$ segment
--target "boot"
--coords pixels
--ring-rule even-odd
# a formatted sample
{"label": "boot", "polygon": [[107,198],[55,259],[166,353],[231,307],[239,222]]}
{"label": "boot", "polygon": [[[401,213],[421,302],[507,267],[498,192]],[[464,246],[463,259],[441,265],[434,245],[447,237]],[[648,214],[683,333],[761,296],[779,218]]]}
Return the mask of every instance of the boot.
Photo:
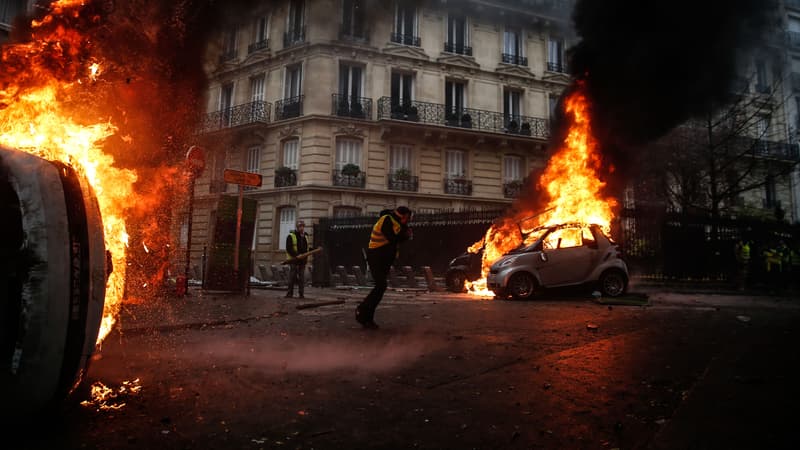
{"label": "boot", "polygon": [[356,308],[355,317],[356,321],[361,324],[363,328],[368,329],[379,329],[378,325],[374,322],[373,318],[373,314],[368,313],[365,308],[360,305]]}

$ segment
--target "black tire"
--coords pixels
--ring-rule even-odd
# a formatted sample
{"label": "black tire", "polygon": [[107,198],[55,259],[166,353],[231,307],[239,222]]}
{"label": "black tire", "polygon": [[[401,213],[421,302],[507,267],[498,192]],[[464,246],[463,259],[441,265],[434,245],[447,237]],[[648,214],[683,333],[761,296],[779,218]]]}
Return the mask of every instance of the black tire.
{"label": "black tire", "polygon": [[537,288],[537,283],[535,279],[531,274],[524,272],[515,273],[509,280],[505,292],[516,300],[526,300],[531,298],[534,294]]}
{"label": "black tire", "polygon": [[602,274],[599,280],[599,289],[604,297],[618,297],[624,294],[627,290],[628,280],[627,276],[621,270],[608,270]]}
{"label": "black tire", "polygon": [[466,275],[463,271],[455,270],[448,273],[446,279],[447,288],[452,292],[457,293],[462,293],[466,291],[465,281],[467,280]]}

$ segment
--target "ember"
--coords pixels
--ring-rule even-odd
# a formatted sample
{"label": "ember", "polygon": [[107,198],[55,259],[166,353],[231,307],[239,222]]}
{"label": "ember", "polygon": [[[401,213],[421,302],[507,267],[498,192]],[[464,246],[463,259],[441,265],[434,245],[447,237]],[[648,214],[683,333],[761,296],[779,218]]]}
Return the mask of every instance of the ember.
{"label": "ember", "polygon": [[538,227],[570,222],[600,225],[604,232],[608,233],[613,215],[612,210],[616,205],[614,198],[604,198],[601,192],[605,184],[598,175],[603,168],[596,140],[593,136],[589,116],[589,102],[583,90],[583,84],[579,83],[578,88],[567,97],[564,103],[570,121],[566,138],[550,160],[538,183],[547,198],[543,211],[524,210],[513,217],[506,217],[499,220],[488,230],[484,238],[467,249],[474,254],[484,247],[481,278],[471,283],[467,282],[468,291],[474,295],[493,298],[493,293],[486,288],[486,276],[491,265],[503,255],[522,244],[531,244],[539,236],[530,232]]}

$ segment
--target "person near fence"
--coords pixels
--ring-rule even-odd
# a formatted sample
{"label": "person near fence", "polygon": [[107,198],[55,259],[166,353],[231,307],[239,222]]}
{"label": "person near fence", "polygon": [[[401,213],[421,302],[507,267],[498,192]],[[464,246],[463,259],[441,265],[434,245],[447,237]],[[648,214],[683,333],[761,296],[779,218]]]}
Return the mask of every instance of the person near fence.
{"label": "person near fence", "polygon": [[737,262],[737,286],[740,291],[745,289],[750,261],[750,243],[744,239],[740,239],[735,246],[735,255]]}
{"label": "person near fence", "polygon": [[391,266],[399,251],[399,244],[414,237],[412,230],[408,225],[412,217],[412,211],[403,205],[392,211],[384,210],[372,229],[367,254],[367,259],[375,286],[357,308],[355,318],[365,328],[374,329],[379,328],[374,321],[375,310],[382,299],[387,286],[387,279]]}
{"label": "person near fence", "polygon": [[304,222],[299,220],[296,224],[296,229],[291,231],[286,238],[286,249],[287,259],[290,270],[288,284],[288,289],[285,297],[289,298],[293,297],[294,285],[297,283],[299,298],[304,298],[305,275],[305,268],[307,260],[304,258],[296,259],[298,255],[305,253],[309,250],[308,245],[308,235],[304,231]]}

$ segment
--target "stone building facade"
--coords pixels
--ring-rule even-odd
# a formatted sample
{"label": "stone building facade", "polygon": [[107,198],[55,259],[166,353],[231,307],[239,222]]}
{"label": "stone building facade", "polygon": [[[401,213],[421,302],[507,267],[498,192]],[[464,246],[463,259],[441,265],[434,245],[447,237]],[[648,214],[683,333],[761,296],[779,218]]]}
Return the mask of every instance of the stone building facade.
{"label": "stone building facade", "polygon": [[568,83],[564,51],[572,38],[569,27],[570,1],[431,1],[290,0],[263,2],[220,33],[218,44],[209,50],[207,112],[198,139],[209,153],[206,170],[196,183],[192,233],[192,264],[198,264],[210,233],[220,195],[237,193],[237,187],[222,181],[225,168],[262,174],[263,186],[244,190],[244,196],[256,200],[257,208],[253,247],[255,264],[270,264],[284,259],[284,241],[296,220],[304,220],[309,230],[320,217],[372,214],[401,204],[423,212],[477,209],[497,209],[511,204],[531,169],[545,165],[550,117],[558,97]]}

